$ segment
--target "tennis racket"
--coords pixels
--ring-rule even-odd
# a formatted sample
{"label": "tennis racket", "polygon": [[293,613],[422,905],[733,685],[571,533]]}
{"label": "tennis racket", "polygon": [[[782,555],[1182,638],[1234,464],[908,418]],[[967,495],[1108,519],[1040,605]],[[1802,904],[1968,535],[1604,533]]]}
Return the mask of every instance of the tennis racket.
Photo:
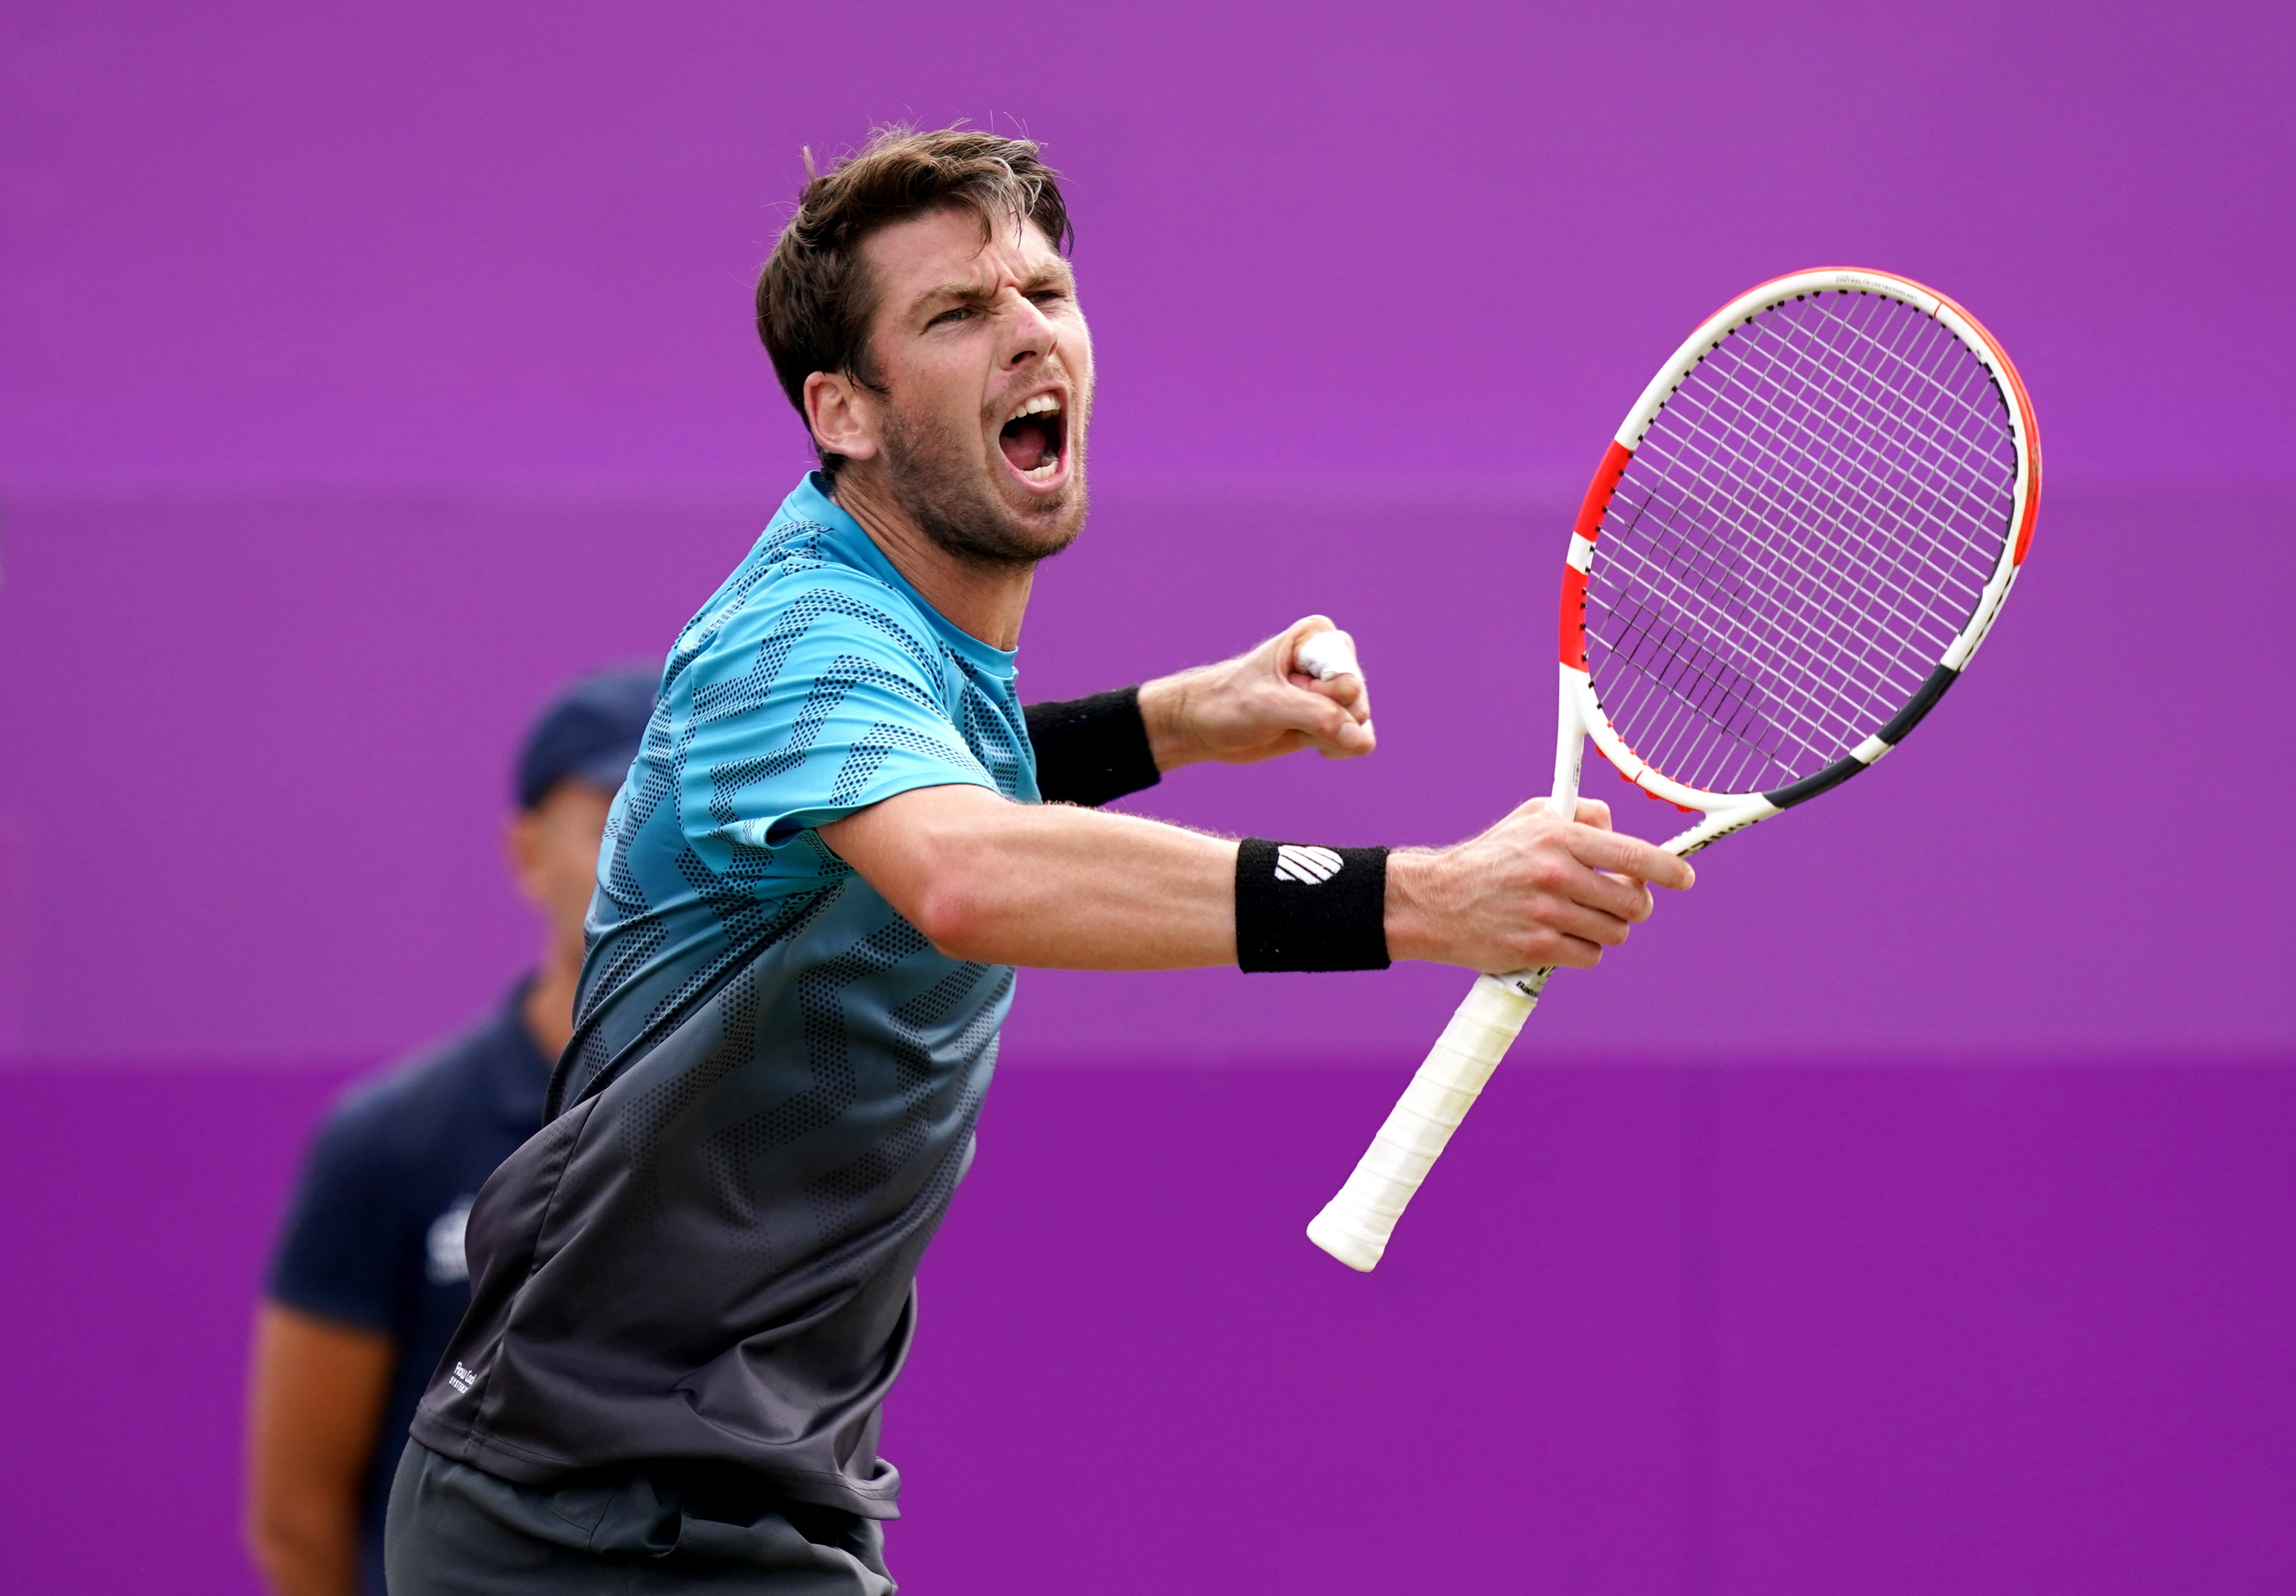
{"label": "tennis racket", "polygon": [[[1785,276],[1745,292],[1697,329],[1646,388],[1606,450],[1579,511],[1566,555],[1561,599],[1559,715],[1552,813],[1574,815],[1585,739],[1643,790],[1700,817],[1662,847],[1683,856],[1833,790],[1897,747],[1959,678],[1999,613],[2029,547],[2038,507],[2041,463],[2032,408],[2007,355],[1970,313],[1924,286],[1880,272],[1824,268]],[[1405,1207],[1531,1012],[1552,969],[1479,978],[1346,1184],[1308,1227],[1313,1242],[1357,1271],[1376,1265]]]}

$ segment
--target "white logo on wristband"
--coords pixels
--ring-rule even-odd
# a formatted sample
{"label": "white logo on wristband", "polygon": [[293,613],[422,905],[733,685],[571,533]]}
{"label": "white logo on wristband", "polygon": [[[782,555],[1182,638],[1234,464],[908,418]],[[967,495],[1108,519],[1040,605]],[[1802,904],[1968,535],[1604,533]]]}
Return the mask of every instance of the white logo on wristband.
{"label": "white logo on wristband", "polygon": [[1282,845],[1277,847],[1274,874],[1275,879],[1310,885],[1320,884],[1340,872],[1344,863],[1341,854],[1330,848],[1308,846]]}

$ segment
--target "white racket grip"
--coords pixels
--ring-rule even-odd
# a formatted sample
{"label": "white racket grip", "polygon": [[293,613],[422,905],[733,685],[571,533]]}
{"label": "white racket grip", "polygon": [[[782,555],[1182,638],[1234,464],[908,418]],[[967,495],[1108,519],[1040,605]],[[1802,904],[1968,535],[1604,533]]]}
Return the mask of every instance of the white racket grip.
{"label": "white racket grip", "polygon": [[1360,675],[1361,672],[1351,634],[1340,629],[1316,634],[1301,641],[1294,651],[1293,667],[1321,681],[1329,681],[1339,675],[1351,674]]}
{"label": "white racket grip", "polygon": [[1486,975],[1479,978],[1446,1027],[1345,1184],[1307,1228],[1313,1243],[1353,1269],[1368,1272],[1376,1265],[1404,1209],[1524,1025],[1538,1000],[1507,983]]}

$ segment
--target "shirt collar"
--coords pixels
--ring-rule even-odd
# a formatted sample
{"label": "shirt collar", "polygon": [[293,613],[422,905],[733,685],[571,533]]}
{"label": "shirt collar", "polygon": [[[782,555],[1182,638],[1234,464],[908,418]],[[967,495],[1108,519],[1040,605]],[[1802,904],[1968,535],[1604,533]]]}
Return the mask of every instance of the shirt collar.
{"label": "shirt collar", "polygon": [[828,528],[832,544],[846,561],[910,599],[933,626],[936,634],[965,660],[987,675],[1009,679],[1014,675],[1017,651],[997,650],[947,620],[906,580],[857,520],[832,499],[828,479],[819,471],[808,472],[785,500],[775,519],[775,526],[791,521],[803,521]]}

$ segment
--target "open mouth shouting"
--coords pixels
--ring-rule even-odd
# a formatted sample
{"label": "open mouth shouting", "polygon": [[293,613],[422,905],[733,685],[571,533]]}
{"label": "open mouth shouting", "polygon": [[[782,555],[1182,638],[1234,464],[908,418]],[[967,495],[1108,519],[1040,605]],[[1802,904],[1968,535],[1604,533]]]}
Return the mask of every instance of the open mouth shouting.
{"label": "open mouth shouting", "polygon": [[1041,490],[1054,487],[1066,473],[1068,434],[1068,418],[1063,396],[1049,391],[1034,395],[1021,405],[1001,428],[997,440],[1000,450],[1013,472],[1030,487]]}

